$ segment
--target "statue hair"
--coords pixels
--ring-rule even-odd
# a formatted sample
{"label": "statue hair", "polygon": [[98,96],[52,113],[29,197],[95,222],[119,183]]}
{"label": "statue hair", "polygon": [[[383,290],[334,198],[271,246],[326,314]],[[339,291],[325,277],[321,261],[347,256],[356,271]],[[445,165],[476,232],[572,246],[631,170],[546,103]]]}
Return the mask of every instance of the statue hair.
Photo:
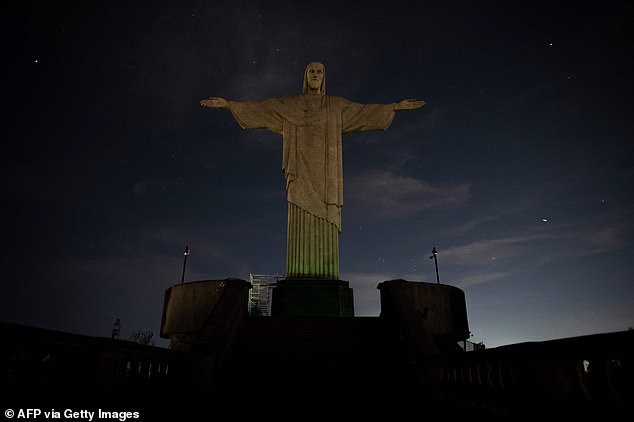
{"label": "statue hair", "polygon": [[323,73],[322,83],[318,92],[322,95],[326,95],[326,76],[325,67],[322,63],[318,62],[310,62],[306,67],[304,72],[304,76],[302,93],[305,94],[309,92],[310,88],[309,88],[307,72],[309,67],[314,64],[321,66]]}

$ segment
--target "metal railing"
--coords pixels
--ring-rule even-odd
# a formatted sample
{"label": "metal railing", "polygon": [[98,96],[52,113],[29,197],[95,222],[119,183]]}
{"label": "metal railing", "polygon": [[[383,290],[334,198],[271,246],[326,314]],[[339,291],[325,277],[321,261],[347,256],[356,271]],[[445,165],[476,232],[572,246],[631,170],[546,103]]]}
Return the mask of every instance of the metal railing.
{"label": "metal railing", "polygon": [[624,410],[634,398],[634,330],[621,332],[600,334],[538,342],[522,343],[489,349],[441,356],[432,361],[440,368],[441,377],[439,387],[444,398],[477,408],[486,408],[492,412],[507,414],[559,410],[566,413],[588,414],[587,412],[616,413]]}

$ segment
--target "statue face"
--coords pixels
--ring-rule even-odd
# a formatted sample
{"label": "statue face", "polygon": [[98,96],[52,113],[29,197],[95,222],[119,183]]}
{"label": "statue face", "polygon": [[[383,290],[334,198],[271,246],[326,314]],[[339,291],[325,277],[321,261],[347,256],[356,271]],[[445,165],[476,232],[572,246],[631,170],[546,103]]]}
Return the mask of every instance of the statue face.
{"label": "statue face", "polygon": [[324,71],[323,67],[318,64],[310,64],[307,68],[306,73],[308,84],[311,89],[315,90],[319,90],[322,85],[324,75]]}

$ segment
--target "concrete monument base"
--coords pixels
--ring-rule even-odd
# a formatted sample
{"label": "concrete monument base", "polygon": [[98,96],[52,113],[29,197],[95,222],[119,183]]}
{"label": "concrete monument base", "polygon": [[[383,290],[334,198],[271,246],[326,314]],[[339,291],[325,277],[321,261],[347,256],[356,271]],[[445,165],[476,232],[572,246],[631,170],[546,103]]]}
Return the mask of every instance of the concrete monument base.
{"label": "concrete monument base", "polygon": [[319,316],[350,317],[354,316],[353,292],[347,281],[337,280],[307,279],[286,279],[278,282],[276,286],[272,291],[272,299],[271,316]]}

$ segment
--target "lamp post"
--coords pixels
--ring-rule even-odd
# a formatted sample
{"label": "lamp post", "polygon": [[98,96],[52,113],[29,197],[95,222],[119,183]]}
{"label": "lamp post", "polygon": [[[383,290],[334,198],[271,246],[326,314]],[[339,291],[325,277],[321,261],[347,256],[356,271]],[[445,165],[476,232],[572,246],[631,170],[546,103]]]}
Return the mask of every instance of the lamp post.
{"label": "lamp post", "polygon": [[184,252],[184,261],[182,275],[182,279],[181,284],[185,283],[184,282],[185,273],[187,258],[191,251],[190,250],[189,246],[186,246]]}
{"label": "lamp post", "polygon": [[437,255],[438,253],[435,247],[435,245],[432,250],[432,255],[428,258],[433,259],[434,259],[435,263],[435,267],[436,273],[437,283],[440,284],[439,279],[438,264],[437,259]]}

